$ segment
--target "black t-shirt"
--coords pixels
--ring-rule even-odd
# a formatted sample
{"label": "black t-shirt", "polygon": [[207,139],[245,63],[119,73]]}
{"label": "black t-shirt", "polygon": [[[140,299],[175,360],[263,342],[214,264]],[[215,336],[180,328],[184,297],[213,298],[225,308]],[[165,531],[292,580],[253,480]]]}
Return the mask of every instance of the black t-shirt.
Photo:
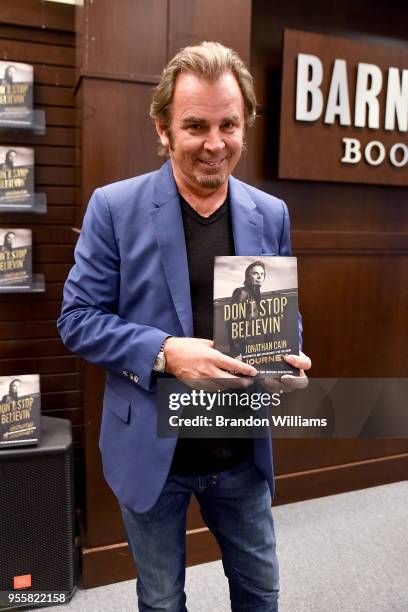
{"label": "black t-shirt", "polygon": [[[189,271],[194,331],[194,337],[213,339],[213,294],[214,256],[222,256],[235,255],[229,202],[228,198],[210,217],[202,217],[180,196]],[[205,474],[226,470],[238,465],[252,453],[252,440],[244,439],[197,439],[179,438],[170,471],[170,473]]]}

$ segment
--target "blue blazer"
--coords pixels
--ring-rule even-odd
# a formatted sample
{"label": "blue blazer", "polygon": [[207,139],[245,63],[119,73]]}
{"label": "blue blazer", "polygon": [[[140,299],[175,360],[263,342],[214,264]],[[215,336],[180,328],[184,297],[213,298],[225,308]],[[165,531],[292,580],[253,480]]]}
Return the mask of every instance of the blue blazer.
{"label": "blue blazer", "polygon": [[[82,229],[75,251],[75,263],[65,284],[62,310],[57,325],[62,339],[67,348],[107,370],[99,445],[101,450],[104,475],[109,485],[121,503],[138,512],[148,511],[156,501],[166,481],[177,439],[157,438],[156,425],[156,387],[152,367],[165,336],[193,336],[193,325],[188,267],[180,201],[169,160],[157,171],[99,188],[93,194],[84,217]],[[230,176],[229,191],[235,251],[237,255],[291,255],[288,208],[282,201]],[[254,456],[256,464],[267,479],[273,496],[274,486],[271,438],[254,439]]]}

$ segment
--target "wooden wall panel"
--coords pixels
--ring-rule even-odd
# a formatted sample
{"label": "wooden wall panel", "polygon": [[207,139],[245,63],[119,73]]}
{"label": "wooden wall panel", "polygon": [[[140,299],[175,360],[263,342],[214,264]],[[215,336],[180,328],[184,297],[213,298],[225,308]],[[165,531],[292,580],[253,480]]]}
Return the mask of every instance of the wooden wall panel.
{"label": "wooden wall panel", "polygon": [[71,108],[73,106],[74,102],[73,88],[69,87],[61,87],[59,84],[58,87],[47,86],[47,85],[34,84],[34,98],[37,102],[38,106],[42,108],[47,105],[62,106]]}
{"label": "wooden wall panel", "polygon": [[159,167],[162,162],[158,156],[154,125],[148,114],[151,86],[139,83],[87,78],[83,80],[81,89],[83,98],[82,153],[83,180],[82,201],[86,205],[95,187],[141,174]]}
{"label": "wooden wall panel", "polygon": [[174,55],[183,47],[194,44],[198,44],[205,40],[217,41],[237,51],[243,60],[249,64],[250,57],[251,0],[224,0],[221,11],[219,0],[190,0],[186,2],[182,0],[171,0],[169,7],[169,45],[168,54],[170,58]]}
{"label": "wooden wall panel", "polygon": [[14,26],[22,26],[36,28],[38,34],[43,31],[46,39],[48,30],[54,30],[61,31],[65,34],[64,41],[68,40],[67,34],[71,36],[71,43],[74,29],[74,11],[71,5],[49,2],[45,2],[42,0],[5,0],[1,3],[0,16],[0,22]]}
{"label": "wooden wall panel", "polygon": [[116,79],[130,80],[138,75],[159,75],[165,63],[167,54],[167,40],[163,34],[166,30],[167,22],[168,0],[122,0],[118,3],[107,0],[98,0],[98,2],[90,2],[86,0],[83,7],[78,9],[81,19],[76,21],[79,36],[78,44],[81,50],[77,58],[80,63],[78,67],[80,76],[99,75],[105,77],[109,75]]}
{"label": "wooden wall panel", "polygon": [[71,47],[73,46],[73,40],[71,28],[72,24],[72,9],[68,9],[69,16],[66,22],[67,31],[63,31],[63,30],[31,27],[27,26],[23,28],[18,25],[10,25],[4,21],[4,12],[2,12],[2,41],[10,40],[15,42],[19,41],[53,45]]}
{"label": "wooden wall panel", "polygon": [[[341,183],[332,184],[317,182],[278,180],[276,174],[277,150],[269,145],[277,140],[273,127],[276,122],[272,105],[270,112],[258,116],[250,141],[248,154],[253,181],[260,188],[285,200],[290,208],[292,232],[324,232],[338,242],[348,232],[360,237],[353,243],[353,249],[357,249],[363,239],[367,248],[369,240],[374,245],[383,240],[383,234],[394,233],[399,241],[404,240],[408,232],[408,218],[406,202],[407,188],[378,186],[352,185]],[[334,242],[326,243],[327,253],[335,246]]]}
{"label": "wooden wall panel", "polygon": [[408,358],[408,319],[407,315],[408,295],[408,254],[402,255],[360,256],[355,254],[326,256],[304,254],[298,263],[303,290],[301,299],[305,322],[305,345],[313,356],[315,376],[369,377],[405,377]]}
{"label": "wooden wall panel", "polygon": [[[347,2],[327,10],[327,4],[318,0],[313,11],[306,11],[300,0],[290,3],[276,2],[272,11],[267,0],[254,0],[253,5],[251,66],[255,75],[260,112],[249,146],[250,168],[253,182],[266,191],[284,199],[290,210],[294,253],[299,257],[300,306],[304,325],[304,350],[311,356],[313,364],[311,375],[315,377],[406,377],[408,318],[408,225],[407,192],[405,188],[277,180],[277,160],[280,113],[281,47],[283,28],[289,28],[352,36],[357,39],[385,44],[384,35],[395,45],[407,46],[406,34],[400,25],[408,16],[406,6],[387,6],[387,30],[384,26],[384,6],[376,0],[367,7],[361,2]],[[408,452],[408,440],[280,440],[274,442],[277,479],[277,495],[275,504],[392,481],[406,477],[401,470]]]}
{"label": "wooden wall panel", "polygon": [[[91,364],[83,362],[83,384],[85,403],[85,409],[87,426],[85,432],[86,474],[86,493],[87,499],[86,522],[83,535],[84,554],[88,554],[90,559],[93,553],[85,552],[103,546],[125,541],[125,537],[122,519],[117,500],[104,479],[98,443],[100,427],[102,402],[105,379],[105,374],[103,370]],[[88,582],[85,568],[83,577],[84,583]]]}
{"label": "wooden wall panel", "polygon": [[[294,439],[290,440],[280,439],[275,439],[273,443],[275,468],[278,475],[287,477],[304,472],[316,471],[316,474],[321,469],[367,461],[378,460],[385,458],[391,458],[396,455],[407,454],[407,445],[405,439],[320,439],[317,444],[310,444],[310,440],[304,439]],[[279,478],[277,484],[277,498],[276,502],[280,502]],[[291,453],[287,452],[287,446],[290,442]],[[333,482],[335,479],[335,473],[332,469]],[[294,496],[298,496],[298,492],[294,490]],[[316,488],[313,496],[316,496]],[[286,492],[289,493],[289,487]]]}
{"label": "wooden wall panel", "polygon": [[30,41],[30,44],[23,40],[14,40],[2,37],[1,52],[2,59],[8,59],[12,57],[13,61],[24,62],[32,64],[47,64],[47,66],[64,66],[72,69],[73,64],[72,59],[72,46],[63,46],[59,43],[50,44]]}
{"label": "wooden wall panel", "polygon": [[0,294],[0,375],[39,373],[42,395],[42,413],[70,419],[73,425],[75,480],[75,499],[77,512],[83,507],[83,478],[84,468],[81,444],[84,419],[79,364],[79,359],[67,351],[59,338],[56,325],[61,305],[63,284],[73,259],[74,237],[71,230],[75,216],[74,135],[74,66],[75,60],[74,7],[37,0],[3,0],[0,4],[0,59],[31,63],[34,67],[34,107],[45,110],[47,133],[42,137],[24,131],[0,131],[1,145],[33,146],[35,151],[35,191],[47,193],[48,209],[46,215],[1,213],[0,222],[1,227],[30,227],[33,233],[33,270],[45,274],[46,292],[36,294]]}
{"label": "wooden wall panel", "polygon": [[[73,128],[48,126],[45,135],[35,135],[37,134],[27,132],[27,134],[17,132],[13,133],[12,139],[15,145],[24,146],[22,145],[33,146],[37,145],[60,146],[69,146],[73,147],[75,142],[75,134]],[[10,138],[9,134],[7,134],[7,140],[11,139]],[[5,130],[0,133],[4,134]]]}

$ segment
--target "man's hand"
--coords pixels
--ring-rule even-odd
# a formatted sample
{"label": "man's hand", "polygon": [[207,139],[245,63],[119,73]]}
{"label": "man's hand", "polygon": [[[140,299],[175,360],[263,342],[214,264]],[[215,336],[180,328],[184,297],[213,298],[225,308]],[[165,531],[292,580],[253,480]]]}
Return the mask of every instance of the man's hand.
{"label": "man's hand", "polygon": [[311,368],[311,362],[310,358],[300,351],[299,356],[295,355],[285,355],[284,358],[286,362],[295,367],[300,369],[300,376],[284,375],[279,379],[269,377],[265,377],[262,381],[263,386],[270,391],[277,392],[288,392],[298,389],[305,388],[308,384],[308,379],[305,372]]}
{"label": "man's hand", "polygon": [[[253,382],[252,377],[256,376],[257,370],[253,367],[239,360],[230,357],[213,348],[213,341],[199,338],[169,337],[164,344],[164,353],[166,361],[166,371],[191,386],[191,382],[199,383],[201,388],[215,390],[221,388],[246,388]],[[239,374],[248,378],[242,378],[233,374]]]}

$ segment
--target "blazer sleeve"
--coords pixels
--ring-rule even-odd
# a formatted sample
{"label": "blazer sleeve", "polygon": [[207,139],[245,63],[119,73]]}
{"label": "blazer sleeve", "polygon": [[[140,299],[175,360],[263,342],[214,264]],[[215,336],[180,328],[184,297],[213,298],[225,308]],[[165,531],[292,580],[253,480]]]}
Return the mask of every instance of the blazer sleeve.
{"label": "blazer sleeve", "polygon": [[[285,202],[281,200],[282,205],[283,209],[283,220],[279,246],[279,256],[291,256],[292,254],[290,236],[290,222],[288,210],[287,206]],[[302,337],[303,331],[302,318],[300,312],[298,313],[299,335],[299,350],[302,350],[303,339]]]}
{"label": "blazer sleeve", "polygon": [[118,316],[119,277],[120,273],[120,259],[114,235],[111,216],[107,201],[99,188],[93,194],[84,217],[81,233],[74,252],[75,262],[65,283],[61,314],[57,322],[57,326],[62,339],[68,349],[89,361],[117,374],[125,376],[148,391],[152,390],[156,377],[151,375],[155,358],[164,340],[169,334],[160,329],[128,321]]}

